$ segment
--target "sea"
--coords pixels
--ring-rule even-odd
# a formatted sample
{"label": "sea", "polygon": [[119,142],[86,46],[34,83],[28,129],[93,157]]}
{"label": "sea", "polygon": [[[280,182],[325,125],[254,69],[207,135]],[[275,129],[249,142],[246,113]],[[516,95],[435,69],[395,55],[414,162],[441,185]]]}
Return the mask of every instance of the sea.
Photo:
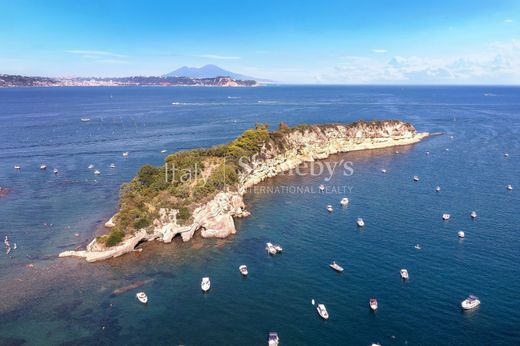
{"label": "sea", "polygon": [[[173,87],[26,88],[0,89],[0,237],[18,245],[8,256],[0,243],[0,345],[267,345],[268,332],[276,331],[282,345],[520,345],[520,88],[503,86],[267,86],[250,88]],[[96,236],[104,233],[103,224],[117,209],[120,185],[131,180],[143,164],[159,165],[172,152],[226,143],[257,123],[266,123],[275,130],[282,121],[289,125],[335,123],[394,118],[412,123],[419,132],[442,133],[414,145],[333,155],[322,162],[325,167],[336,167],[333,173],[302,167],[300,174],[287,174],[264,181],[245,196],[249,217],[236,220],[237,233],[225,239],[203,239],[199,235],[185,244],[177,238],[170,244],[152,242],[141,245],[144,250],[99,263],[87,263],[82,259],[56,257],[62,251],[83,248]],[[470,293],[479,297],[482,305],[471,311],[462,311],[460,304]],[[283,252],[272,257],[265,252],[266,241],[282,245]],[[327,321],[320,318],[312,302],[325,304],[330,316]],[[201,277],[210,276],[212,287],[205,295],[200,290]],[[134,295],[143,290],[149,297],[148,305],[140,304]],[[345,268],[338,274],[328,266],[334,260]],[[245,263],[249,268],[248,278],[241,277],[238,267]],[[380,303],[376,313],[368,308],[371,297]],[[406,268],[411,276],[406,282],[400,279],[400,269]],[[356,218],[363,217],[366,227],[357,228]],[[345,208],[338,203],[345,196],[351,201]],[[442,213],[451,213],[449,221],[442,221]],[[328,203],[335,209],[331,214],[325,210]],[[478,215],[475,220],[469,216],[473,209]],[[456,234],[465,231],[464,240]]]}

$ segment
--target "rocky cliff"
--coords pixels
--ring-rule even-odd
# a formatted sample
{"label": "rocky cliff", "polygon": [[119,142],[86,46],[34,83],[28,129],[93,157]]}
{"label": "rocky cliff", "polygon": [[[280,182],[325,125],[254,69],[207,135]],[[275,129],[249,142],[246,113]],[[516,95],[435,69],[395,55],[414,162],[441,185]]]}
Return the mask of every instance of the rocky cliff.
{"label": "rocky cliff", "polygon": [[[235,188],[228,188],[224,191],[218,191],[208,202],[203,203],[193,210],[189,225],[181,225],[177,218],[178,209],[160,208],[152,226],[147,229],[141,229],[128,236],[118,245],[108,248],[94,239],[84,251],[68,251],[61,253],[59,257],[72,256],[84,257],[90,262],[116,257],[134,250],[135,246],[144,241],[157,240],[170,243],[175,235],[180,235],[183,241],[189,241],[197,231],[205,238],[215,237],[223,238],[235,233],[234,218],[248,216],[243,199],[246,189],[270,177],[274,177],[282,172],[298,167],[300,164],[326,158],[330,155],[343,152],[413,144],[428,136],[428,133],[418,133],[411,124],[398,121],[379,121],[375,122],[358,122],[346,125],[319,125],[282,129],[271,134],[268,140],[263,142],[257,153],[248,158],[240,171],[239,182]],[[110,227],[114,225],[112,217],[105,226]]]}

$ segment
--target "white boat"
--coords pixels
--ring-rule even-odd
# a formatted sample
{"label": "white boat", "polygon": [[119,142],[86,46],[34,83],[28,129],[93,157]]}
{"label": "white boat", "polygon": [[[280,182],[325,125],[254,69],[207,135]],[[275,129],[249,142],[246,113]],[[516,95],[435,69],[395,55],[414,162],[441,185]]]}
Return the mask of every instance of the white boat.
{"label": "white boat", "polygon": [[476,211],[472,211],[470,214],[471,218],[475,219],[477,216],[477,215]]}
{"label": "white boat", "polygon": [[510,183],[507,187],[507,190],[511,191],[512,189],[513,191],[513,188],[511,184]]}
{"label": "white boat", "polygon": [[381,344],[379,343],[372,343],[371,346],[381,346]]}
{"label": "white boat", "polygon": [[440,192],[441,190],[440,186],[437,186],[435,189],[436,192]]}
{"label": "white boat", "polygon": [[473,309],[479,306],[480,305],[480,301],[479,298],[473,295],[469,295],[461,304],[462,309],[467,310]]}
{"label": "white boat", "polygon": [[96,175],[100,175],[101,173],[99,170],[95,170],[94,173]]}
{"label": "white boat", "polygon": [[16,170],[21,170],[21,166],[17,165],[15,165],[14,168]]}
{"label": "white boat", "polygon": [[369,304],[370,308],[374,311],[378,309],[378,303],[376,298],[371,298],[369,302]]}
{"label": "white boat", "polygon": [[322,191],[326,190],[325,189],[325,185],[321,184],[319,186],[319,190]]}
{"label": "white boat", "polygon": [[357,226],[362,227],[366,226],[365,225],[364,220],[362,218],[358,218],[356,222],[357,224]]}
{"label": "white boat", "polygon": [[387,170],[383,168],[384,169],[381,169],[382,174],[383,173],[387,173]]}
{"label": "white boat", "polygon": [[333,270],[334,270],[338,272],[343,272],[344,270],[345,269],[334,261],[329,265]]}
{"label": "white boat", "polygon": [[88,118],[81,118],[81,120],[80,118],[81,122],[88,122],[92,119]]}
{"label": "white boat", "polygon": [[53,173],[57,175],[59,171],[57,171],[59,170],[55,168],[54,170],[53,168]]}
{"label": "white boat", "polygon": [[445,151],[449,151],[449,148],[446,148]]}
{"label": "white boat", "polygon": [[278,346],[279,344],[279,337],[277,333],[278,332],[269,332],[268,342],[268,346]]}
{"label": "white boat", "polygon": [[445,213],[442,215],[442,219],[445,220],[449,220],[451,216],[449,213]]}
{"label": "white boat", "polygon": [[460,238],[464,238],[465,236],[465,235],[464,231],[459,231],[458,234],[459,239]]}
{"label": "white boat", "polygon": [[399,154],[399,151],[397,150],[396,149],[395,154]]}
{"label": "white boat", "polygon": [[46,170],[47,168],[48,167],[44,164],[41,164],[40,166],[40,170]]}
{"label": "white boat", "polygon": [[164,154],[165,153],[168,151],[164,149],[160,151],[160,152]]}
{"label": "white boat", "polygon": [[420,250],[422,249],[420,245],[421,244],[416,244],[414,247],[415,249]]}
{"label": "white boat", "polygon": [[271,255],[275,255],[277,252],[276,248],[274,247],[272,243],[268,242],[267,244],[266,242],[266,248],[267,252]]}
{"label": "white boat", "polygon": [[246,265],[240,265],[239,268],[240,273],[244,276],[247,276],[248,274],[248,270]]}
{"label": "white boat", "polygon": [[281,253],[283,250],[283,249],[280,245],[276,244],[273,244],[273,248],[274,247],[276,251]]}
{"label": "white boat", "polygon": [[94,167],[93,163],[92,165],[91,163],[88,167],[88,169],[93,169]]}
{"label": "white boat", "polygon": [[329,318],[329,315],[327,310],[324,304],[317,304],[316,307],[317,311],[320,316],[321,317],[326,320]]}
{"label": "white boat", "polygon": [[122,155],[124,157],[128,157],[129,155],[129,153],[127,152],[123,152]]}
{"label": "white boat", "polygon": [[409,278],[409,274],[407,270],[408,269],[401,269],[400,272],[401,277],[403,280],[407,280]]}
{"label": "white boat", "polygon": [[327,207],[326,208],[329,213],[333,211],[333,209],[332,205],[327,205]]}
{"label": "white boat", "polygon": [[147,295],[143,292],[140,292],[136,294],[137,299],[142,303],[147,305],[148,299]]}
{"label": "white boat", "polygon": [[416,174],[414,177],[413,175],[413,179],[415,182],[419,181],[419,178]]}
{"label": "white boat", "polygon": [[201,288],[203,292],[207,292],[210,288],[211,287],[210,278],[208,277],[203,277],[201,283]]}
{"label": "white boat", "polygon": [[349,203],[349,199],[346,197],[345,197],[341,199],[340,204],[343,206],[347,206]]}
{"label": "white boat", "polygon": [[426,151],[426,155],[429,155],[431,153],[428,151]]}
{"label": "white boat", "polygon": [[116,168],[116,167],[114,163],[112,163],[108,166],[113,169]]}
{"label": "white boat", "polygon": [[504,153],[504,157],[507,157],[505,158],[509,157],[509,154],[508,153]]}

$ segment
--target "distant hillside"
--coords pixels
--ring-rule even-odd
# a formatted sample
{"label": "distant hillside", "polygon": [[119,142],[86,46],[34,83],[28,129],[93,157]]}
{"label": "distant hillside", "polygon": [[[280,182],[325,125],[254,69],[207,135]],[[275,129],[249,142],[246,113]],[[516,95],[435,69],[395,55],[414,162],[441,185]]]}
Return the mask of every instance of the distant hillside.
{"label": "distant hillside", "polygon": [[229,71],[223,69],[215,65],[209,64],[199,68],[193,67],[184,66],[176,70],[171,72],[164,75],[166,77],[179,77],[202,78],[213,78],[221,76],[227,76],[232,78],[236,80],[254,80],[264,82],[270,82],[269,80],[261,79],[249,76],[239,74]]}

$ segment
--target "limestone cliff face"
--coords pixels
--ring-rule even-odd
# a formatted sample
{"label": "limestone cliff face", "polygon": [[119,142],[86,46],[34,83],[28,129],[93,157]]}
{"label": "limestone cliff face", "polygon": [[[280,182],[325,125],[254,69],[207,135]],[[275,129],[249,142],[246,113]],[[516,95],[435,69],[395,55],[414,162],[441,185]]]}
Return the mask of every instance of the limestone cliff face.
{"label": "limestone cliff face", "polygon": [[[280,137],[266,142],[258,154],[252,157],[240,178],[240,185],[236,191],[223,191],[218,193],[207,203],[201,205],[193,211],[191,225],[180,226],[176,218],[177,210],[159,209],[159,216],[153,223],[153,231],[140,230],[117,246],[110,248],[105,248],[93,240],[84,251],[68,251],[61,253],[59,257],[70,256],[84,257],[90,262],[116,257],[133,250],[138,243],[155,239],[168,243],[177,235],[181,236],[183,241],[189,241],[198,230],[203,238],[223,238],[236,233],[234,218],[248,216],[243,199],[246,189],[269,177],[273,177],[280,173],[297,167],[302,163],[326,158],[332,154],[350,151],[388,147],[415,143],[428,136],[428,133],[417,133],[411,124],[398,121],[384,121],[380,122],[361,122],[345,125],[308,126],[287,131]],[[109,221],[106,226],[112,226],[113,222]]]}

